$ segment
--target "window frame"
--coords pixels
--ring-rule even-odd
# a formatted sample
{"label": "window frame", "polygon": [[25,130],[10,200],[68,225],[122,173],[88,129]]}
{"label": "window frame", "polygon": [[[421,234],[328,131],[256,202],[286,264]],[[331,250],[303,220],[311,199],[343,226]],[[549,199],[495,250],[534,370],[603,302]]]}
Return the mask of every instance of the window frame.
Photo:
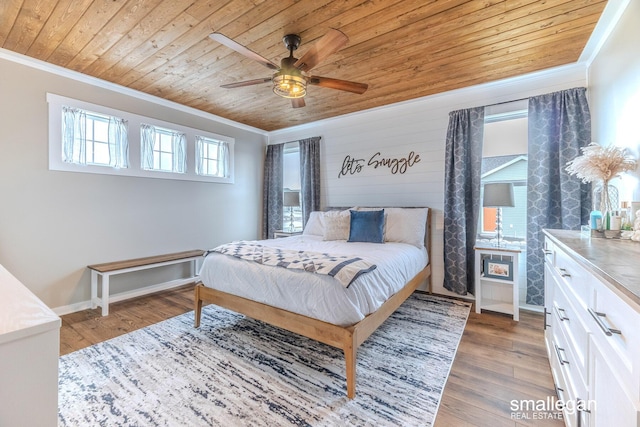
{"label": "window frame", "polygon": [[[84,110],[86,114],[86,118],[92,120],[91,130],[92,128],[92,137],[90,140],[86,134],[85,137],[85,149],[88,157],[91,151],[91,160],[88,159],[86,164],[100,166],[113,167],[107,163],[98,163],[95,161],[96,155],[96,144],[102,144],[107,146],[107,150],[111,150],[111,145],[116,143],[108,140],[108,128],[110,117],[96,112]],[[96,120],[107,124],[107,141],[100,141],[96,140]],[[89,144],[90,142],[91,149],[89,149]]]}
{"label": "window frame", "polygon": [[[283,206],[283,231],[292,231],[294,230],[289,230],[290,218],[291,213],[293,213],[295,231],[302,231],[304,227],[304,223],[302,215],[302,196],[301,192],[300,161],[300,147],[299,142],[296,141],[285,143],[283,154],[285,157],[283,167],[283,181],[285,185],[282,193],[283,199],[285,192],[300,192],[300,205],[293,209]],[[286,176],[288,174],[286,166],[287,166],[286,155],[297,154],[297,158],[295,162],[297,169],[294,174],[298,179],[295,184],[287,181]],[[285,184],[290,183],[289,187]]]}
{"label": "window frame", "polygon": [[[152,126],[154,133],[154,139],[150,154],[153,159],[153,163],[152,167],[148,168],[144,166],[144,161],[142,160],[145,149],[143,144],[141,144],[141,162],[140,166],[142,170],[149,171],[183,174],[187,172],[187,158],[184,159],[184,171],[174,170],[175,162],[176,164],[175,158],[179,154],[173,149],[177,148],[173,144],[173,138],[179,135],[184,135],[184,143],[185,157],[186,155],[187,136],[182,132],[176,130],[158,126]],[[164,165],[163,157],[164,158],[163,154],[169,155],[170,159],[171,169],[161,167]],[[165,139],[168,137],[170,139],[169,143],[171,146],[169,151],[163,149],[167,142]],[[142,142],[142,126],[139,130],[141,134],[140,138]],[[156,156],[157,158],[157,169],[156,166]],[[143,124],[148,126],[147,122]]]}
{"label": "window frame", "polygon": [[[528,118],[528,110],[527,108],[528,100],[522,100],[511,102],[498,104],[491,106],[485,107],[485,114],[484,125],[516,119]],[[496,208],[484,208],[480,201],[478,228],[476,234],[476,239],[489,239],[494,238],[497,234],[497,230],[490,231],[484,229],[485,217],[485,209],[498,209]],[[515,187],[526,186],[526,179],[520,179],[493,181],[485,181],[485,178],[497,169],[486,171],[481,177],[480,184],[482,189],[485,183],[492,182],[511,182]],[[516,154],[512,161],[500,166],[502,168],[513,162],[519,161],[520,157],[524,157],[528,162],[528,149],[526,153]],[[527,237],[526,232],[515,240],[525,242]],[[483,160],[485,158],[500,157],[498,156],[483,156]],[[483,195],[483,188],[479,197],[482,202]],[[503,223],[503,234],[506,231]],[[514,155],[510,153],[504,155]]]}
{"label": "window frame", "polygon": [[[214,159],[209,156],[212,150],[211,146],[218,145],[214,151],[220,152],[220,144],[224,144],[226,146],[226,150],[229,151],[229,143],[223,140],[209,137],[204,135],[198,134],[195,141],[196,145],[196,175],[223,178],[227,175],[215,175],[203,172],[209,169],[209,162],[214,160],[217,164],[217,170],[221,169],[220,165],[221,159],[218,158]],[[228,171],[230,166],[228,163],[227,165],[223,165],[222,169]],[[200,143],[203,145],[202,150],[198,150],[197,144]],[[199,162],[201,165],[201,171],[199,174],[197,166]],[[200,153],[202,154],[201,159],[199,159]]]}
{"label": "window frame", "polygon": [[[235,138],[160,120],[150,117],[123,111],[54,94],[47,93],[49,116],[49,170],[83,173],[153,178],[233,184],[235,180],[234,171],[234,152]],[[117,169],[112,167],[101,165],[83,165],[71,163],[67,163],[62,160],[62,106],[77,108],[95,113],[122,118],[128,122],[129,163],[129,167]],[[182,173],[156,170],[147,170],[141,168],[141,137],[140,126],[143,123],[184,133],[186,137],[186,172]],[[229,151],[229,169],[227,177],[219,177],[208,175],[199,175],[195,173],[196,152],[195,145],[195,139],[196,135],[227,142]]]}

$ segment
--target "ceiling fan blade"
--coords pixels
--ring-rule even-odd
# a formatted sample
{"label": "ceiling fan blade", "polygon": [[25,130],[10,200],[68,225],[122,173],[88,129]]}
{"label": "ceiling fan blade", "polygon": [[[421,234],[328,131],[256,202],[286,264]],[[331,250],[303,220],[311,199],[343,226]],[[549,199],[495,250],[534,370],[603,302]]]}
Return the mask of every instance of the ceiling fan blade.
{"label": "ceiling fan blade", "polygon": [[363,83],[354,82],[343,80],[324,77],[316,76],[310,76],[307,83],[323,87],[346,91],[358,94],[362,94],[368,89],[368,85]]}
{"label": "ceiling fan blade", "polygon": [[220,33],[213,33],[208,36],[213,40],[251,59],[256,61],[269,68],[275,70],[280,68],[275,64],[263,57],[231,39],[224,35]]}
{"label": "ceiling fan blade", "polygon": [[251,80],[232,83],[221,85],[220,87],[229,89],[230,88],[235,88],[248,86],[260,84],[269,82],[273,81],[271,77],[267,77],[269,78],[264,78]]}
{"label": "ceiling fan blade", "polygon": [[306,105],[304,99],[305,98],[292,98],[291,100],[293,109],[294,108],[300,108],[305,106]]}
{"label": "ceiling fan blade", "polygon": [[330,31],[326,34],[312,46],[305,53],[301,58],[297,60],[294,66],[302,71],[308,71],[317,65],[330,55],[337,51],[348,43],[348,37],[340,31],[335,29],[330,29]]}

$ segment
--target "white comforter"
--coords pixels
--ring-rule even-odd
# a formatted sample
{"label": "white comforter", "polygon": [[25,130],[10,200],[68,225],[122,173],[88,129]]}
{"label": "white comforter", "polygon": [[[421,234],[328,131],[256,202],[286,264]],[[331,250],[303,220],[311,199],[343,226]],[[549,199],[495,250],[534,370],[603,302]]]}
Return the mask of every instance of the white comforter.
{"label": "white comforter", "polygon": [[383,244],[365,243],[348,243],[344,241],[323,241],[321,236],[303,235],[292,237],[259,241],[266,246],[343,255],[358,256],[377,265],[374,271],[362,275],[346,289],[333,277],[277,267],[266,266],[227,255],[212,253],[205,258],[200,274],[201,280],[205,286],[341,326],[349,326],[361,320],[367,315],[377,310],[388,298],[394,294],[428,264],[427,251],[408,244],[388,242]]}

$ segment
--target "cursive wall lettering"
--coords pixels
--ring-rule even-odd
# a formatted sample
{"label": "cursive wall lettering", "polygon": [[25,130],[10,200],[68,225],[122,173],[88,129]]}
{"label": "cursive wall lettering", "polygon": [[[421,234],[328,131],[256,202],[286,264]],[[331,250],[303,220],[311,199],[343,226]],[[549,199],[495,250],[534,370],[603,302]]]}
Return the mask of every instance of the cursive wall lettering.
{"label": "cursive wall lettering", "polygon": [[369,166],[375,169],[379,167],[387,167],[392,174],[404,174],[408,169],[421,161],[420,156],[413,151],[411,151],[406,157],[398,158],[383,158],[381,152],[378,152],[371,156],[365,165],[365,159],[354,158],[349,155],[346,156],[343,161],[342,167],[338,175],[338,178],[348,175],[353,175],[362,172],[365,166]]}

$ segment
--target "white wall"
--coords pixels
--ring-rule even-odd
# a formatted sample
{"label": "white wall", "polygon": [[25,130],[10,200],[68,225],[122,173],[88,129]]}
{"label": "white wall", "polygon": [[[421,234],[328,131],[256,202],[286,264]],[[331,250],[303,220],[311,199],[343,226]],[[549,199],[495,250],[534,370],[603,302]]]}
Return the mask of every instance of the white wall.
{"label": "white wall", "polygon": [[[12,56],[5,51],[0,56],[0,254],[0,263],[49,306],[55,308],[81,304],[89,300],[89,275],[86,265],[199,248],[206,249],[234,239],[253,239],[259,236],[261,217],[261,186],[266,133],[234,125],[205,114],[191,114],[186,108],[172,108],[170,103],[159,104],[144,97],[129,96],[107,88],[103,83],[90,84],[88,78],[75,80],[63,74],[49,72],[6,59]],[[48,122],[46,92],[53,93],[196,128],[235,138],[235,184],[224,184],[74,173],[48,170]],[[112,280],[114,292],[126,291],[138,286],[176,278],[184,269],[169,268],[159,271],[133,274]]]}
{"label": "white wall", "polygon": [[[586,75],[584,66],[576,65],[549,70],[515,79],[467,88],[403,103],[269,133],[269,143],[280,143],[313,136],[322,136],[321,167],[323,197],[323,206],[428,206],[434,209],[432,252],[431,257],[433,264],[433,288],[436,293],[450,294],[443,287],[443,245],[444,165],[445,140],[448,123],[448,113],[453,110],[510,101],[569,88],[586,85]],[[422,160],[404,174],[390,174],[388,170],[365,168],[359,174],[337,178],[345,156],[367,159],[378,151],[389,157],[404,157],[411,151],[418,153]]]}
{"label": "white wall", "polygon": [[[619,146],[627,147],[636,158],[640,158],[640,133],[639,129],[640,109],[640,51],[638,45],[640,38],[640,1],[632,0],[629,4],[609,37],[589,67],[588,72],[593,141],[606,145],[612,143]],[[621,182],[615,183],[619,190],[621,201],[627,200],[640,201],[640,169],[635,172],[624,176]]]}

